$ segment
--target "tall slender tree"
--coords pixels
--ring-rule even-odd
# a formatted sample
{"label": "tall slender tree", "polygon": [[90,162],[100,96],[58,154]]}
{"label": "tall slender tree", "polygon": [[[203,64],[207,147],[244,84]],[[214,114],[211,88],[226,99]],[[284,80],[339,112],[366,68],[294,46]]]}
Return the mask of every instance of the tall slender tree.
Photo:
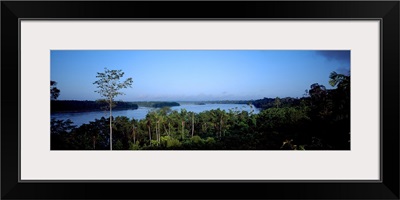
{"label": "tall slender tree", "polygon": [[109,127],[110,125],[110,150],[112,150],[112,108],[114,105],[114,99],[115,97],[120,95],[124,95],[125,94],[119,91],[124,88],[131,87],[131,86],[133,82],[132,78],[129,78],[122,82],[119,79],[123,77],[124,73],[122,70],[110,70],[106,68],[104,72],[97,72],[97,76],[95,77],[99,79],[92,84],[98,85],[97,86],[98,90],[94,91],[100,94],[108,104],[110,115],[110,122]]}
{"label": "tall slender tree", "polygon": [[193,138],[194,134],[194,112],[192,112],[192,128],[191,135]]}
{"label": "tall slender tree", "polygon": [[135,129],[135,125],[133,122],[132,127],[132,131],[133,141],[135,145],[136,143],[136,134]]}
{"label": "tall slender tree", "polygon": [[146,118],[146,125],[148,129],[149,139],[149,145],[151,145],[151,119],[149,115],[147,115]]}

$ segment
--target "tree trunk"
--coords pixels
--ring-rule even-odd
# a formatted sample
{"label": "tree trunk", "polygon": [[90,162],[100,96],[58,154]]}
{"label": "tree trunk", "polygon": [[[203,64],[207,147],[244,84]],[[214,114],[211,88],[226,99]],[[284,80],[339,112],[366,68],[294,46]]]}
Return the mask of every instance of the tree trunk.
{"label": "tree trunk", "polygon": [[182,121],[182,141],[184,138],[184,121]]}
{"label": "tree trunk", "polygon": [[157,124],[158,130],[158,142],[162,141],[161,140],[161,129],[160,131],[161,127],[160,129],[160,124],[158,120]]}
{"label": "tree trunk", "polygon": [[97,137],[93,136],[93,148],[95,151],[96,138]]}
{"label": "tree trunk", "polygon": [[192,113],[192,138],[194,134],[194,113]]}
{"label": "tree trunk", "polygon": [[164,123],[163,125],[164,129],[164,133],[168,135],[169,135],[168,130],[165,125]]}
{"label": "tree trunk", "polygon": [[110,105],[109,103],[110,109],[110,150],[112,150],[112,102],[110,98]]}
{"label": "tree trunk", "polygon": [[219,137],[221,137],[222,125],[222,117],[221,115],[220,122],[219,135]]}
{"label": "tree trunk", "polygon": [[169,130],[168,131],[168,136],[170,136],[170,122],[168,125]]}
{"label": "tree trunk", "polygon": [[149,134],[150,146],[151,144],[151,130],[150,126],[148,126]]}
{"label": "tree trunk", "polygon": [[133,139],[135,145],[136,143],[136,139],[135,130],[135,126],[133,126]]}
{"label": "tree trunk", "polygon": [[156,123],[156,140],[158,143],[158,136],[159,138],[158,133],[158,120]]}

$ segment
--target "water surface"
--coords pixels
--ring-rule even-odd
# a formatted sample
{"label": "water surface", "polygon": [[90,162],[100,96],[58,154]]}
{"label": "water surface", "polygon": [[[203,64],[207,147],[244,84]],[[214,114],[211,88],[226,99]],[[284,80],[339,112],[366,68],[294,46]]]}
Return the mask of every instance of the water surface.
{"label": "water surface", "polygon": [[[171,107],[172,110],[180,111],[181,109],[185,109],[192,112],[198,113],[209,110],[218,109],[224,110],[228,112],[230,110],[246,111],[251,112],[252,110],[255,114],[259,112],[259,110],[246,104],[207,104],[203,105],[191,104],[182,104],[178,106]],[[73,124],[79,126],[85,123],[89,123],[89,122],[102,117],[109,118],[109,111],[94,111],[92,112],[82,112],[60,113],[55,113],[51,114],[51,118],[54,118],[60,120],[65,120],[69,119],[75,123]],[[124,110],[112,111],[113,117],[121,116],[125,116],[131,119],[132,118],[139,120],[144,119],[149,111],[154,110],[154,108],[146,107],[140,107],[135,110]]]}

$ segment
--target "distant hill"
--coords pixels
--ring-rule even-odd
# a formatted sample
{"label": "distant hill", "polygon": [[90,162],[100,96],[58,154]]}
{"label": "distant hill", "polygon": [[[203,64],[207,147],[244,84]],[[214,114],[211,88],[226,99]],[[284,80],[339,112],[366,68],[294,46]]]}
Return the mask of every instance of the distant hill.
{"label": "distant hill", "polygon": [[181,102],[183,104],[193,104],[197,105],[214,104],[251,104],[253,100],[208,100],[206,101],[178,101]]}
{"label": "distant hill", "polygon": [[180,104],[176,102],[156,102],[158,103],[154,103],[152,106],[152,107],[157,108],[167,107],[180,106]]}
{"label": "distant hill", "polygon": [[149,107],[158,108],[167,107],[180,106],[180,104],[176,102],[169,102],[153,101],[140,101],[136,102],[131,102],[134,103],[141,107]]}
{"label": "distant hill", "polygon": [[[90,101],[67,100],[52,100],[51,103],[51,112],[76,112],[95,111],[104,110],[103,108],[107,106],[108,105],[106,102]],[[138,109],[138,105],[130,102],[124,102],[119,101],[115,102],[116,106],[112,109],[115,110],[127,110],[132,109],[130,110]]]}
{"label": "distant hill", "polygon": [[[255,107],[263,110],[266,109],[270,108],[275,107],[275,102],[276,98],[264,98],[262,99],[256,100],[251,103],[255,106]],[[286,98],[279,98],[280,103],[280,107],[287,107],[300,105],[301,99],[289,97],[284,97]]]}

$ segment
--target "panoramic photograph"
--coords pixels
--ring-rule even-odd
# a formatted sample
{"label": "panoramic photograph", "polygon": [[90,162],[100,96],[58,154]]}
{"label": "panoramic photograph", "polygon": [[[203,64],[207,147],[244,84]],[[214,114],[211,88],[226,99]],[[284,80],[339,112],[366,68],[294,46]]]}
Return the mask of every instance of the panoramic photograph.
{"label": "panoramic photograph", "polygon": [[209,150],[215,151],[222,150],[281,150],[350,150],[350,50],[50,50],[50,150],[122,150],[126,151]]}

